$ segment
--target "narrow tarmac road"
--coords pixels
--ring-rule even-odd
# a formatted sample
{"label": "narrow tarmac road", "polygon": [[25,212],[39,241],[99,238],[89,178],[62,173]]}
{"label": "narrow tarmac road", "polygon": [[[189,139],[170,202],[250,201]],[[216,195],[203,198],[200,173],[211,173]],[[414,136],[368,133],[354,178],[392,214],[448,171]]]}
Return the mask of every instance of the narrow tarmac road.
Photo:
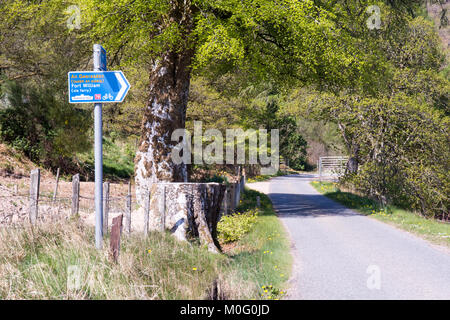
{"label": "narrow tarmac road", "polygon": [[250,184],[248,186],[269,195],[280,218],[290,234],[293,245],[293,252],[295,261],[290,299],[450,299],[450,250],[436,246],[411,234],[371,218],[363,216],[327,198],[316,191],[309,183],[316,178],[312,175],[292,175],[274,178],[270,181]]}

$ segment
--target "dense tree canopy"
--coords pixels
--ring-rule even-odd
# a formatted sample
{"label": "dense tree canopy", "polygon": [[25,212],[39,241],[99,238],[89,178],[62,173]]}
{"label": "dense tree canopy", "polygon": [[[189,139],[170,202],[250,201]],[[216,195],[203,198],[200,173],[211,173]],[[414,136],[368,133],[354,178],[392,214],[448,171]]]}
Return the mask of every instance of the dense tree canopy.
{"label": "dense tree canopy", "polygon": [[[10,0],[0,3],[0,81],[5,85],[9,79],[18,82],[29,97],[52,94],[47,105],[37,98],[33,100],[48,115],[58,108],[63,112],[58,121],[45,122],[51,135],[67,143],[76,154],[86,143],[75,144],[60,130],[68,119],[85,116],[84,106],[67,106],[66,74],[69,70],[90,69],[92,44],[100,43],[108,50],[109,68],[121,67],[132,82],[132,91],[124,104],[105,107],[106,131],[119,131],[127,136],[140,137],[135,162],[136,184],[142,189],[159,180],[182,181],[187,179],[186,166],[173,164],[169,157],[177,142],[171,141],[170,133],[201,118],[207,126],[224,130],[229,126],[279,128],[283,131],[281,152],[299,164],[304,163],[305,143],[322,128],[329,145],[343,145],[351,159],[346,181],[383,202],[392,201],[416,208],[425,214],[443,217],[448,214],[449,97],[448,64],[435,29],[447,27],[446,11],[442,10],[439,26],[434,25],[424,14],[424,0],[351,1],[339,0],[222,0],[212,1],[142,0],[66,1],[60,0],[34,1]],[[2,124],[3,140],[18,141],[12,123],[31,120],[16,116],[9,126]],[[73,11],[67,10],[70,5],[77,5],[81,13],[79,29],[67,27],[68,19],[73,19]],[[13,99],[2,113],[3,119],[11,119],[13,108],[24,108],[23,104]],[[300,127],[314,123],[317,129]],[[69,148],[62,152],[66,158],[70,156]],[[82,142],[88,140],[87,135],[80,135]],[[329,137],[339,132],[340,138]]]}
{"label": "dense tree canopy", "polygon": [[440,48],[440,42],[431,23],[421,17],[409,18],[404,26],[391,29],[381,29],[375,38],[377,57],[384,57],[384,67],[378,74],[379,82],[372,82],[370,90],[364,86],[351,89],[341,88],[337,91],[325,92],[310,88],[292,99],[287,105],[287,111],[294,114],[298,112],[313,119],[333,121],[337,124],[351,160],[348,169],[347,182],[355,185],[366,194],[375,196],[383,203],[392,202],[409,207],[413,207],[425,214],[445,218],[448,214],[449,199],[448,194],[450,183],[448,175],[449,167],[449,82],[440,71],[444,63],[444,55]]}

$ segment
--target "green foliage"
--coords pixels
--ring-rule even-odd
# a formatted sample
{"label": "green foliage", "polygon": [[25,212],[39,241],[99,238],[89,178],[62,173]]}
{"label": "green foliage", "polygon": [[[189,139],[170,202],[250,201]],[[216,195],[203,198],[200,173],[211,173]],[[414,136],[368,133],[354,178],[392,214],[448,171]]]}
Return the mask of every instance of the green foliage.
{"label": "green foliage", "polygon": [[280,155],[283,157],[285,161],[288,160],[289,166],[295,170],[304,170],[306,163],[306,151],[307,143],[303,137],[300,133],[295,118],[290,116],[281,117],[279,126],[280,130]]}
{"label": "green foliage", "polygon": [[258,209],[250,209],[244,212],[237,212],[231,215],[226,215],[222,217],[217,226],[218,235],[218,239],[223,243],[227,243],[239,240],[247,233],[248,233],[256,221],[258,214]]}
{"label": "green foliage", "polygon": [[[279,109],[279,96],[274,88],[268,88],[256,96],[252,93],[247,92],[238,97],[229,95],[222,90],[207,82],[205,78],[197,77],[192,81],[191,90],[191,96],[187,113],[187,123],[186,127],[192,132],[193,126],[193,121],[201,121],[204,129],[214,128],[220,130],[224,137],[226,129],[235,128],[252,129],[256,130],[260,128],[267,129],[269,134],[271,129],[279,129],[280,142],[280,153],[282,157],[289,160],[289,165],[295,169],[303,169],[306,161],[306,142],[300,133],[295,117],[288,114],[281,113]],[[249,146],[246,143],[246,156],[248,160]],[[202,141],[206,144],[209,141]]]}
{"label": "green foliage", "polygon": [[[81,7],[81,30],[71,30],[66,27],[68,2],[61,0],[34,2],[19,0],[7,0],[0,3],[0,14],[5,18],[0,21],[0,71],[2,79],[26,80],[27,84],[49,83],[55,91],[66,91],[66,71],[90,67],[91,49],[94,42],[101,42],[109,52],[109,67],[121,65],[132,83],[132,90],[126,103],[105,106],[105,131],[127,135],[138,134],[148,82],[148,73],[156,59],[188,53],[192,56],[189,68],[194,76],[188,121],[205,119],[208,127],[226,128],[231,126],[277,128],[282,131],[280,152],[292,167],[299,169],[306,166],[306,142],[317,143],[310,136],[318,136],[328,153],[335,145],[337,151],[344,144],[348,154],[357,158],[370,174],[378,174],[386,163],[364,166],[374,154],[366,150],[376,147],[384,127],[372,116],[370,130],[366,130],[366,117],[373,114],[360,106],[378,100],[407,102],[403,93],[422,104],[442,111],[448,116],[449,84],[438,37],[431,22],[416,14],[425,1],[356,1],[238,0],[206,1],[114,0],[98,1],[76,0],[71,3]],[[405,168],[388,168],[389,174],[396,173],[395,188],[414,189],[404,180],[419,181],[424,187],[415,187],[417,193],[431,182],[434,191],[426,194],[442,194],[436,186],[443,183],[445,169],[433,160],[423,164],[415,158],[406,160]],[[381,29],[370,30],[365,23],[369,17],[366,8],[373,3],[381,7]],[[38,159],[42,147],[27,138],[13,138],[14,144]],[[298,97],[288,102],[290,115],[277,109],[289,94],[288,89],[303,87]],[[76,137],[71,131],[49,132],[45,129],[45,141],[62,139],[55,143],[63,149],[64,132]],[[444,207],[441,195],[419,200],[421,207]],[[316,121],[313,133],[304,129],[304,116]],[[395,112],[390,112],[382,121],[396,122]],[[320,130],[322,123],[331,121],[336,125]],[[390,108],[390,104],[382,102],[376,108]],[[5,134],[9,136],[19,134],[7,128]],[[298,101],[302,112],[292,107]],[[338,129],[343,139],[335,139]],[[413,168],[420,168],[416,178]],[[407,172],[408,180],[399,174]],[[66,100],[64,93],[57,100]],[[125,150],[127,157],[134,150]],[[405,141],[396,139],[400,146]],[[71,150],[62,150],[67,155]]]}
{"label": "green foliage", "polygon": [[[133,136],[127,138],[113,131],[112,132],[104,134],[103,141],[103,171],[105,178],[111,181],[129,179],[133,176],[134,170],[134,160],[136,143]],[[94,151],[92,148],[85,152],[78,153],[78,159],[86,172],[85,175],[89,177],[94,177]]]}
{"label": "green foliage", "polygon": [[328,182],[326,183],[317,181],[313,181],[312,180],[311,185],[319,191],[323,193],[330,193],[335,192],[338,190],[337,185],[337,183]]}
{"label": "green foliage", "polygon": [[[271,204],[270,200],[266,197],[262,197],[260,193],[254,190],[250,189],[245,189],[244,193],[242,194],[241,195],[241,199],[239,204],[237,208],[236,209],[237,212],[244,212],[248,210],[252,210],[256,208],[257,201],[257,197],[259,196],[262,202],[261,203],[261,207],[267,209],[271,208]],[[266,210],[262,210],[264,211],[259,214],[264,214]]]}
{"label": "green foliage", "polygon": [[448,215],[449,201],[450,179],[448,175],[449,165],[450,147],[448,143],[449,129],[449,117],[444,115],[442,111],[430,108],[414,99],[400,95],[393,98],[364,101],[359,111],[363,116],[363,128],[358,130],[358,140],[360,144],[358,156],[361,163],[358,174],[348,174],[343,181],[354,185],[365,194],[377,197],[384,204],[389,202],[414,209],[429,217],[444,218]]}
{"label": "green foliage", "polygon": [[224,134],[226,129],[231,127],[235,124],[239,124],[244,106],[241,100],[235,97],[225,94],[210,84],[202,77],[194,77],[191,82],[189,100],[187,111],[186,127],[192,132],[193,128],[193,121],[202,121],[205,129],[213,128],[218,129]]}
{"label": "green foliage", "polygon": [[[285,0],[277,2],[269,0],[239,0],[211,1],[197,0],[184,2],[151,0],[96,1],[76,0],[82,11],[83,21],[80,37],[85,40],[97,41],[101,39],[108,50],[116,53],[114,58],[126,64],[138,64],[147,63],[170,52],[180,53],[192,50],[194,58],[192,64],[195,73],[214,79],[221,75],[238,73],[245,75],[242,79],[248,83],[269,82],[282,86],[298,83],[307,84],[314,83],[330,87],[343,86],[351,88],[357,83],[366,82],[367,89],[375,79],[374,75],[385,68],[384,61],[376,60],[364,44],[376,38],[377,34],[366,28],[366,8],[373,3],[367,0],[350,3],[342,1],[308,1]],[[404,14],[407,9],[414,7],[416,3],[395,5],[390,1],[378,2],[384,11],[395,10]],[[387,27],[403,22],[394,15]]]}
{"label": "green foliage", "polygon": [[30,81],[36,81],[41,87],[43,83],[52,87],[55,92],[64,92],[67,88],[67,72],[71,70],[77,70],[80,65],[85,69],[91,57],[92,51],[92,46],[79,37],[75,29],[74,31],[67,28],[67,21],[70,16],[66,9],[71,4],[64,0],[38,1],[6,0],[0,2],[0,14],[2,18],[0,22],[0,41],[1,45],[0,54],[0,74],[11,80]]}
{"label": "green foliage", "polygon": [[64,166],[65,162],[79,152],[85,151],[89,146],[89,127],[90,117],[85,112],[75,109],[66,102],[62,102],[49,90],[23,86],[16,83],[8,83],[6,87],[5,99],[0,112],[0,135],[3,141],[24,152],[24,154],[32,160],[51,167]]}
{"label": "green foliage", "polygon": [[[307,142],[307,161],[311,164],[315,166],[320,156],[327,156],[340,155],[346,152],[344,143],[337,124],[329,119],[321,119],[318,117],[311,117],[309,113],[311,110],[305,106],[309,105],[312,106],[318,95],[317,91],[306,88],[296,88],[287,95],[280,104],[280,110],[283,114],[294,115],[296,116],[298,131]],[[299,105],[303,110],[299,112]]]}
{"label": "green foliage", "polygon": [[272,175],[258,175],[251,177],[250,176],[247,180],[248,183],[260,182],[268,180],[273,177],[283,176],[287,174],[283,171],[279,170],[276,174]]}
{"label": "green foliage", "polygon": [[286,295],[286,292],[281,290],[277,288],[272,285],[265,285],[261,287],[261,298],[265,300],[278,300]]}
{"label": "green foliage", "polygon": [[304,169],[306,162],[306,151],[307,143],[300,133],[300,129],[294,116],[280,112],[280,97],[274,88],[269,88],[268,90],[261,93],[256,98],[250,98],[249,106],[242,108],[242,116],[241,125],[248,128],[264,128],[268,130],[279,129],[279,150],[280,156],[289,161],[289,166],[296,170],[300,170]]}
{"label": "green foliage", "polygon": [[214,174],[213,176],[208,178],[205,182],[209,182],[222,183],[228,183],[228,180],[226,176],[222,175]]}
{"label": "green foliage", "polygon": [[[378,71],[379,84],[373,82],[368,90],[366,80],[374,80],[367,78],[351,91],[340,86],[336,92],[325,92],[311,89],[306,97],[298,97],[290,101],[287,109],[318,121],[331,121],[336,124],[342,137],[347,154],[359,164],[357,170],[349,171],[342,181],[355,187],[366,195],[377,198],[381,204],[393,203],[403,207],[417,210],[426,216],[444,219],[448,216],[450,182],[448,177],[450,152],[448,140],[449,135],[448,96],[450,82],[439,73],[445,59],[437,36],[432,24],[421,17],[411,18],[404,16],[400,25],[393,24],[397,19],[394,12],[388,10],[384,17],[385,25],[378,31],[376,36],[368,35],[377,47],[368,42],[363,44],[381,59],[384,69]],[[297,100],[297,110],[293,102]]]}
{"label": "green foliage", "polygon": [[[114,141],[105,137],[104,140],[104,172],[107,177],[111,178],[116,177],[124,179],[129,179],[133,176],[134,170],[134,158],[135,154],[134,145],[134,141],[120,140]],[[90,160],[93,165],[94,160],[91,154]]]}

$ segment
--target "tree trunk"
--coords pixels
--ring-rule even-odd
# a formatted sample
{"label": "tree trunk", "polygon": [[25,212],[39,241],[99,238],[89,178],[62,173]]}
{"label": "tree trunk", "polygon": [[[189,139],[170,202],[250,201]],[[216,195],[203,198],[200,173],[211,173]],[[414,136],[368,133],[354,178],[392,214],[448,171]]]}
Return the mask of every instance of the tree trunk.
{"label": "tree trunk", "polygon": [[359,146],[358,144],[354,142],[355,138],[351,136],[348,136],[347,131],[346,133],[346,128],[342,123],[338,122],[338,126],[340,130],[345,144],[348,152],[350,156],[346,166],[346,174],[348,174],[357,173],[358,169],[359,161]]}
{"label": "tree trunk", "polygon": [[150,73],[149,96],[142,123],[140,141],[135,160],[135,171],[136,195],[138,200],[142,205],[143,190],[151,190],[151,184],[159,181],[172,182],[187,182],[187,169],[184,163],[178,164],[172,163],[171,154],[178,141],[171,141],[171,136],[174,130],[185,127],[186,110],[188,99],[190,81],[191,61],[194,54],[194,50],[188,39],[193,28],[192,13],[189,8],[183,7],[175,1],[171,15],[173,21],[179,21],[184,30],[185,40],[182,49],[178,50],[167,51],[154,61]]}
{"label": "tree trunk", "polygon": [[353,173],[357,173],[358,169],[358,160],[356,156],[351,156],[353,157],[350,157],[347,163],[347,168],[346,166],[347,173],[351,174]]}

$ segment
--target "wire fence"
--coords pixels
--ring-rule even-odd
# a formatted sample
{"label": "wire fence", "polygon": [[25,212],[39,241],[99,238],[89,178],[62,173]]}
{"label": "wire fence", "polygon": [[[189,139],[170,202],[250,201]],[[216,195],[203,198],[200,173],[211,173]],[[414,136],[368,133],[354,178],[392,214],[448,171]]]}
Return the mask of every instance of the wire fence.
{"label": "wire fence", "polygon": [[[40,190],[40,172],[38,169],[33,171],[28,182],[29,192],[22,190],[19,192],[16,185],[12,187],[0,185],[0,226],[19,226],[28,223],[55,221],[61,219],[67,219],[74,215],[79,215],[93,223],[95,210],[95,199],[92,192],[87,191],[80,193],[80,183],[78,174],[73,177],[71,192],[65,192],[65,195],[58,194],[58,179],[55,184],[54,191]],[[140,208],[136,198],[131,191],[131,184],[129,183],[127,192],[119,192],[115,190],[114,194],[110,194],[110,187],[104,188],[104,192],[108,193],[103,195],[103,199],[104,212],[106,205],[109,218],[122,214],[129,217],[131,212]],[[245,182],[244,175],[239,182],[229,185],[226,189],[221,209],[224,215],[234,212],[239,202]],[[131,200],[131,206],[128,205],[129,197]]]}
{"label": "wire fence", "polygon": [[[95,201],[94,197],[88,194],[80,194],[78,189],[78,194],[64,195],[56,195],[58,189],[52,192],[39,190],[35,197],[31,191],[32,185],[32,177],[29,182],[30,192],[18,191],[17,186],[11,187],[0,185],[0,226],[8,225],[9,226],[17,226],[31,222],[31,212],[34,202],[37,207],[36,222],[41,222],[54,221],[60,219],[67,219],[73,214],[80,214],[86,217],[94,214],[95,210]],[[126,203],[128,195],[108,196],[108,204],[109,210],[112,214],[119,213],[125,213],[126,207]],[[137,203],[136,198],[130,195],[133,207],[137,208]],[[74,201],[77,201],[77,212],[73,212],[74,205]]]}

